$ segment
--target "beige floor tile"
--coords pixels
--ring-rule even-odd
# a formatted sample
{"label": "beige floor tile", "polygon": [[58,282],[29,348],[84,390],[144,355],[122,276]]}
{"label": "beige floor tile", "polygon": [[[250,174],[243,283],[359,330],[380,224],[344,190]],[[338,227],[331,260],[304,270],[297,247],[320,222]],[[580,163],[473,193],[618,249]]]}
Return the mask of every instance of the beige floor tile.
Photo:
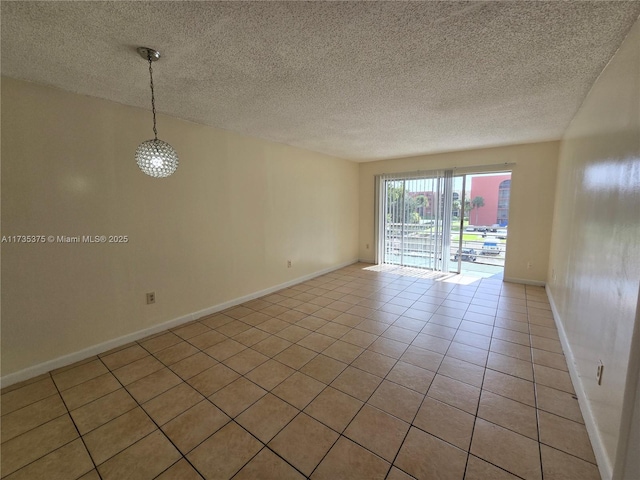
{"label": "beige floor tile", "polygon": [[154,398],[142,405],[144,409],[158,425],[163,425],[173,418],[199,402],[204,398],[200,393],[186,383],[183,383]]}
{"label": "beige floor tile", "polygon": [[344,432],[344,435],[359,444],[390,462],[393,461],[409,429],[410,424],[403,421],[380,410],[369,405],[365,404],[364,406],[352,421]]}
{"label": "beige floor tile", "polygon": [[68,409],[72,410],[114,391],[121,388],[121,383],[110,373],[108,373],[61,392],[61,395],[65,402]]}
{"label": "beige floor tile", "polygon": [[240,378],[218,391],[209,398],[215,405],[222,409],[225,413],[233,418],[267,394],[265,390],[241,376]]}
{"label": "beige floor tile", "polygon": [[394,327],[401,328],[416,333],[420,332],[424,327],[431,316],[431,312],[426,312],[423,310],[409,309],[391,325]]}
{"label": "beige floor tile", "polygon": [[304,412],[338,432],[342,432],[360,409],[364,403],[355,398],[331,387],[328,387],[319,394],[306,408]]}
{"label": "beige floor tile", "polygon": [[482,389],[487,390],[491,392],[531,406],[535,406],[535,397],[533,383],[523,379],[504,374],[503,373],[487,369],[485,373],[485,377]]}
{"label": "beige floor tile", "polygon": [[363,401],[368,399],[382,381],[382,378],[370,374],[353,367],[347,367],[331,384],[331,386]]}
{"label": "beige floor tile", "polygon": [[3,443],[45,423],[67,413],[67,410],[59,395],[55,394],[44,399],[31,404],[13,412],[3,415],[0,423],[1,429],[0,439]]}
{"label": "beige floor tile", "polygon": [[200,350],[204,350],[210,347],[227,340],[227,336],[219,332],[214,330],[209,331],[193,337],[189,338],[188,341],[190,343]]}
{"label": "beige floor tile", "polygon": [[257,384],[261,387],[269,391],[271,390],[284,381],[293,374],[294,374],[295,370],[275,360],[269,360],[254,369],[246,375],[246,378]]}
{"label": "beige floor tile", "polygon": [[96,400],[70,412],[72,418],[81,435],[83,435],[96,428],[102,425],[137,407],[137,403],[135,401],[123,387]]}
{"label": "beige floor tile", "polygon": [[529,406],[492,393],[486,390],[481,393],[480,403],[478,411],[478,417],[519,433],[537,441],[538,439],[538,427],[535,408]]}
{"label": "beige floor tile", "polygon": [[315,379],[300,372],[296,372],[281,383],[277,387],[273,389],[272,393],[301,410],[305,408],[327,385]]}
{"label": "beige floor tile", "polygon": [[435,399],[460,409],[468,413],[475,415],[477,410],[480,396],[480,389],[478,388],[441,375],[436,375],[427,393],[427,396]]}
{"label": "beige floor tile", "polygon": [[434,372],[400,361],[399,360],[386,377],[386,379],[420,393],[426,394],[431,383],[435,376]]}
{"label": "beige floor tile", "polygon": [[347,333],[343,336],[341,338],[342,341],[358,346],[362,348],[367,348],[375,341],[379,338],[377,335],[360,330],[356,329],[353,329]]}
{"label": "beige floor tile", "polygon": [[368,319],[366,319],[357,325],[355,328],[375,335],[380,335],[390,326],[386,323],[380,322]]}
{"label": "beige floor tile", "polygon": [[524,379],[524,380],[533,381],[533,370],[532,363],[528,361],[520,360],[516,358],[507,356],[494,352],[490,352],[487,363],[487,368]]}
{"label": "beige floor tile", "polygon": [[224,341],[216,344],[206,349],[205,353],[218,361],[223,361],[244,350],[247,348],[245,345],[232,339],[228,339]]}
{"label": "beige floor tile", "polygon": [[390,471],[387,477],[385,478],[388,480],[413,480],[414,478],[402,471],[397,468],[398,467],[393,466]]}
{"label": "beige floor tile", "polygon": [[[338,339],[340,338],[351,330],[351,328],[340,324],[337,324],[330,322],[321,327],[315,332],[325,335]],[[329,318],[324,320],[330,320]]]}
{"label": "beige floor tile", "polygon": [[94,360],[77,367],[52,375],[52,377],[58,389],[62,391],[70,388],[109,372],[107,368],[100,360]]}
{"label": "beige floor tile", "polygon": [[251,347],[260,342],[272,336],[271,334],[263,330],[256,328],[252,328],[233,337],[233,340],[238,342],[248,347]]}
{"label": "beige floor tile", "polygon": [[349,364],[355,360],[364,350],[363,348],[349,343],[338,340],[322,352],[325,356],[333,358],[341,362]]}
{"label": "beige floor tile", "polygon": [[584,422],[577,398],[573,395],[565,392],[541,385],[536,385],[537,405],[539,409],[543,410],[580,423]]}
{"label": "beige floor tile", "polygon": [[491,342],[491,338],[484,335],[458,330],[453,340],[458,343],[464,344],[478,348],[487,349],[489,348]]}
{"label": "beige floor tile", "polygon": [[496,318],[495,326],[498,327],[516,331],[523,333],[529,333],[529,324],[526,322],[519,322],[519,321],[502,318]]}
{"label": "beige floor tile", "polygon": [[162,430],[182,453],[186,454],[207,438],[229,422],[230,418],[221,410],[206,400],[203,400],[164,425]]}
{"label": "beige floor tile", "polygon": [[323,351],[335,342],[337,342],[335,338],[325,335],[320,334],[315,331],[301,340],[296,343],[301,346],[309,349],[319,353]]}
{"label": "beige floor tile", "polygon": [[596,463],[595,457],[593,451],[586,429],[585,425],[543,411],[539,411],[540,442],[580,458],[591,463]]}
{"label": "beige floor tile", "polygon": [[183,458],[166,470],[160,475],[155,480],[202,480],[202,478],[192,466]]}
{"label": "beige floor tile", "polygon": [[128,364],[145,357],[149,355],[149,351],[146,350],[138,344],[135,344],[111,354],[100,357],[102,361],[110,370],[114,370]]}
{"label": "beige floor tile", "polygon": [[336,479],[351,480],[381,480],[385,479],[389,467],[388,463],[370,452],[350,441],[342,437],[336,443],[319,465],[310,478],[314,480],[332,480]]}
{"label": "beige floor tile", "polygon": [[545,479],[580,480],[600,480],[600,474],[597,466],[593,464],[545,445],[541,445],[542,468]]}
{"label": "beige floor tile", "polygon": [[457,332],[456,328],[453,328],[446,326],[434,323],[428,323],[421,331],[421,333],[443,338],[447,340],[452,341],[455,336]]}
{"label": "beige floor tile", "polygon": [[0,401],[2,416],[12,412],[34,403],[45,398],[58,393],[55,384],[49,376],[47,376],[38,381],[20,386],[10,390],[3,389]]}
{"label": "beige floor tile", "polygon": [[296,308],[296,310],[305,311],[308,315],[300,320],[296,322],[296,325],[312,331],[316,330],[327,324],[327,321],[321,318],[315,316],[309,315],[312,313],[321,308],[315,305],[303,304]]}
{"label": "beige floor tile", "polygon": [[422,402],[424,395],[389,381],[384,380],[370,398],[368,403],[409,423],[413,420]]}
{"label": "beige floor tile", "polygon": [[186,358],[198,353],[198,349],[189,343],[184,341],[155,353],[154,356],[164,364],[168,366],[172,365]]}
{"label": "beige floor tile", "polygon": [[[258,328],[270,334],[275,334],[288,327],[290,324],[284,320],[276,318],[271,318],[266,321],[258,325]],[[285,309],[282,313],[288,311]]]}
{"label": "beige floor tile", "polygon": [[[343,312],[327,307],[324,307],[319,310],[313,313],[314,316],[322,319],[327,321],[331,321],[340,316]],[[350,328],[349,326],[345,328]],[[295,320],[297,321],[301,319]],[[344,327],[344,325],[340,325]]]}
{"label": "beige floor tile", "polygon": [[205,353],[199,352],[194,355],[186,358],[174,364],[169,368],[173,371],[184,380],[187,380],[212,367],[218,363],[218,362]]}
{"label": "beige floor tile", "polygon": [[221,313],[218,313],[213,315],[199,319],[198,321],[203,324],[209,327],[209,328],[216,329],[226,324],[234,321],[233,318]]}
{"label": "beige floor tile", "polygon": [[[331,321],[333,322],[350,327],[354,327],[359,324],[363,321],[363,317],[347,313],[343,313]],[[376,316],[377,317],[379,313],[385,313],[383,312],[375,311],[372,315],[371,319],[377,320]],[[395,320],[396,315],[393,315]],[[334,308],[332,305],[330,308]],[[390,313],[385,315],[391,315]]]}
{"label": "beige floor tile", "polygon": [[[63,446],[19,470],[9,477],[12,480],[58,480],[75,479],[91,471],[94,467],[90,457],[81,440],[77,439]],[[97,473],[95,479],[99,480]]]}
{"label": "beige floor tile", "polygon": [[235,306],[228,309],[223,312],[226,315],[235,319],[240,319],[249,315],[255,311],[251,309],[243,306]]}
{"label": "beige floor tile", "polygon": [[443,355],[429,350],[414,346],[409,346],[402,356],[400,358],[401,361],[436,372],[438,369],[444,357]]}
{"label": "beige floor tile", "polygon": [[253,327],[245,323],[240,321],[235,320],[225,324],[220,327],[216,328],[218,332],[229,337],[232,337],[243,332]]}
{"label": "beige floor tile", "polygon": [[313,332],[311,330],[301,327],[297,325],[290,325],[290,326],[282,330],[275,335],[279,337],[287,340],[291,342],[296,342]]}
{"label": "beige floor tile", "polygon": [[461,450],[427,433],[412,427],[407,436],[394,463],[397,467],[418,479],[460,480],[464,473],[467,454]]}
{"label": "beige floor tile", "polygon": [[269,357],[273,357],[287,348],[293,344],[289,341],[284,339],[277,336],[273,335],[261,341],[253,346],[252,348],[257,351]]}
{"label": "beige floor tile", "polygon": [[447,355],[444,358],[438,370],[438,374],[447,376],[454,379],[470,384],[477,387],[481,387],[482,385],[485,369],[477,365],[454,358]]}
{"label": "beige floor tile", "polygon": [[544,350],[555,353],[559,354],[563,354],[562,346],[559,340],[535,336],[531,336],[531,346],[536,349]]}
{"label": "beige floor tile", "polygon": [[105,461],[147,435],[156,429],[155,425],[142,409],[138,407],[120,416],[83,436],[84,441],[96,465],[99,465]]}
{"label": "beige floor tile", "polygon": [[303,476],[283,460],[267,448],[263,448],[251,461],[242,468],[234,478],[234,480],[254,480],[258,479],[265,480],[304,480],[305,477]]}
{"label": "beige floor tile", "polygon": [[558,340],[559,338],[558,332],[556,326],[552,327],[537,325],[531,325],[530,331],[532,335]]}
{"label": "beige floor tile", "polygon": [[485,460],[527,480],[541,480],[542,476],[540,462],[538,442],[486,421],[478,418],[474,430],[471,448],[471,453]]}
{"label": "beige floor tile", "polygon": [[134,478],[138,480],[151,480],[181,458],[180,454],[161,432],[157,430],[97,467],[103,480],[119,480],[125,478]]}
{"label": "beige floor tile", "polygon": [[69,416],[63,415],[2,444],[2,454],[0,458],[0,470],[4,477],[77,438],[78,434]]}
{"label": "beige floor tile", "polygon": [[298,414],[298,410],[279,398],[271,394],[267,394],[246,410],[236,418],[237,422],[259,439],[265,443],[269,442],[274,436]]}
{"label": "beige floor tile", "polygon": [[465,451],[469,449],[475,418],[474,416],[456,408],[431,398],[427,396],[422,404],[414,421],[413,425]]}
{"label": "beige floor tile", "polygon": [[534,364],[534,370],[535,380],[537,384],[543,385],[560,390],[564,391],[571,394],[575,394],[569,373],[565,371],[540,365]]}
{"label": "beige floor tile", "polygon": [[348,365],[330,357],[321,354],[315,357],[301,368],[300,371],[326,384],[331,383]]}
{"label": "beige floor tile", "polygon": [[446,354],[449,357],[455,358],[463,361],[477,365],[484,368],[486,366],[488,355],[488,350],[483,349],[463,344],[456,342],[452,342]]}
{"label": "beige floor tile", "polygon": [[493,338],[491,342],[490,350],[500,354],[531,362],[531,349],[530,347],[494,338]]}
{"label": "beige floor tile", "polygon": [[299,470],[309,476],[335,442],[339,436],[336,432],[330,429],[306,414],[301,413],[290,423],[269,443],[269,447]]}
{"label": "beige floor tile", "polygon": [[386,376],[397,362],[396,359],[366,349],[360,356],[353,361],[351,365],[372,374],[382,378]]}
{"label": "beige floor tile", "polygon": [[317,355],[317,353],[306,348],[294,344],[289,347],[274,357],[274,359],[294,369],[299,369]]}
{"label": "beige floor tile", "polygon": [[179,377],[168,368],[163,368],[130,384],[126,388],[133,398],[139,403],[143,403],[182,382],[182,379]]}
{"label": "beige floor tile", "polygon": [[447,351],[451,345],[451,341],[447,339],[435,336],[429,334],[421,333],[413,340],[412,345],[420,348],[430,350],[444,355]]}
{"label": "beige floor tile", "polygon": [[530,346],[530,338],[528,333],[523,333],[508,329],[504,329],[499,327],[495,327],[493,333],[493,338],[495,338],[525,346]]}
{"label": "beige floor tile", "polygon": [[222,364],[220,363],[189,379],[187,382],[201,394],[207,397],[224,387],[238,378],[239,374]]}
{"label": "beige floor tile", "polygon": [[210,327],[198,321],[194,321],[171,330],[176,335],[185,340],[198,335],[206,332],[210,330]]}
{"label": "beige floor tile", "polygon": [[228,358],[222,363],[242,375],[246,374],[269,359],[270,358],[250,348],[247,349]]}
{"label": "beige floor tile", "polygon": [[[459,330],[464,331],[487,336],[491,337],[493,332],[494,326],[490,324],[483,323],[479,323],[471,320],[463,320],[460,325]],[[468,312],[467,315],[470,313],[478,313],[476,312]]]}
{"label": "beige floor tile", "polygon": [[568,371],[568,369],[565,356],[562,354],[555,353],[537,349],[532,349],[533,363],[536,364],[554,368],[559,370]]}
{"label": "beige floor tile", "polygon": [[464,480],[517,480],[519,478],[477,457],[470,455],[468,461],[467,468]]}
{"label": "beige floor tile", "polygon": [[[181,342],[183,339],[171,332],[167,332],[148,340],[143,340],[139,342],[142,347],[146,350],[152,354],[176,344]],[[201,325],[207,330],[209,330],[207,326]]]}
{"label": "beige floor tile", "polygon": [[389,339],[387,338],[381,337],[371,344],[368,348],[368,350],[382,354],[393,358],[398,359],[404,354],[408,347],[408,344],[394,340]]}
{"label": "beige floor tile", "polygon": [[257,453],[261,450],[262,444],[235,423],[232,421],[193,450],[187,457],[192,464],[208,479],[229,479],[237,472]]}
{"label": "beige floor tile", "polygon": [[119,368],[113,371],[114,376],[125,386],[126,386],[140,379],[165,367],[164,365],[152,356],[148,356]]}

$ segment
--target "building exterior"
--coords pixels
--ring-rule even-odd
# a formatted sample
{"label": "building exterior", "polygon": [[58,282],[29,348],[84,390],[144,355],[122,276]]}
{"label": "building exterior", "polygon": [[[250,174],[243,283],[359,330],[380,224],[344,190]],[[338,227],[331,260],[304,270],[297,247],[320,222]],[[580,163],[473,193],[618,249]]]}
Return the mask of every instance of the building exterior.
{"label": "building exterior", "polygon": [[[476,226],[489,226],[497,224],[501,226],[507,226],[509,219],[509,204],[511,173],[506,174],[492,175],[479,175],[471,177],[471,192],[468,198],[472,208],[469,213],[469,224]],[[474,207],[473,200],[478,197],[481,197],[483,201],[483,206],[478,207]]]}

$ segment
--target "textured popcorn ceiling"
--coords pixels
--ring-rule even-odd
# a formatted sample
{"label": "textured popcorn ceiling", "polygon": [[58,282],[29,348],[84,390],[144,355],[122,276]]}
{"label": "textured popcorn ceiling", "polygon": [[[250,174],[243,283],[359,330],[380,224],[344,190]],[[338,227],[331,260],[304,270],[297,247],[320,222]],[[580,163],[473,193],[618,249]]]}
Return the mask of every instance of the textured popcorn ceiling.
{"label": "textured popcorn ceiling", "polygon": [[358,161],[481,147],[559,139],[588,91],[640,13],[640,2],[177,2],[2,2],[2,74],[147,109],[150,102],[147,66],[134,49],[141,45],[159,49],[164,57],[154,65],[158,110],[168,115]]}

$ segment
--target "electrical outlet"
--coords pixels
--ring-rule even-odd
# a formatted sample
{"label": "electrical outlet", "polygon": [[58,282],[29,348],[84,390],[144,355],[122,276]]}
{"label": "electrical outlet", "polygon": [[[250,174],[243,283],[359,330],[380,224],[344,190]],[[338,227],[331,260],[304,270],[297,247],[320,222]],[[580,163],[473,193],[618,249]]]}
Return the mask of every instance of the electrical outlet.
{"label": "electrical outlet", "polygon": [[530,260],[527,264],[527,269],[529,269],[529,271],[532,267],[532,263]]}
{"label": "electrical outlet", "polygon": [[552,281],[555,282],[556,280],[556,274],[555,269],[552,269]]}
{"label": "electrical outlet", "polygon": [[292,263],[289,259],[287,262],[287,268],[291,268],[292,267]]}
{"label": "electrical outlet", "polygon": [[150,292],[146,294],[146,302],[147,304],[151,304],[155,303],[155,292]]}
{"label": "electrical outlet", "polygon": [[601,385],[602,381],[604,366],[601,360],[598,363],[596,374],[596,378],[598,385]]}
{"label": "electrical outlet", "polygon": [[366,249],[369,249],[369,245],[368,242],[366,245]]}

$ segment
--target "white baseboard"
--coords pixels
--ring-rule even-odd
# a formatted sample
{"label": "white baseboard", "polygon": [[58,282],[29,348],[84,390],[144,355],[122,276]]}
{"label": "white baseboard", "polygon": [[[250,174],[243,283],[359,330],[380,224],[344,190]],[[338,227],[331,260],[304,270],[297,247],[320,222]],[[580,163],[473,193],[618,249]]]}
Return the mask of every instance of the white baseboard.
{"label": "white baseboard", "polygon": [[574,356],[558,311],[550,287],[546,290],[559,336],[566,359],[570,375],[576,394],[588,434],[594,453],[602,480],[611,480],[613,473],[611,461],[607,454],[590,405],[586,395],[582,381],[577,368]]}
{"label": "white baseboard", "polygon": [[47,361],[1,377],[0,382],[0,387],[3,388],[48,372],[80,361],[126,344],[183,324],[275,292],[359,262],[357,260],[353,260],[312,273],[262,290],[176,318],[96,345]]}
{"label": "white baseboard", "polygon": [[546,282],[527,279],[516,278],[512,277],[504,277],[503,279],[505,282],[521,284],[528,285],[545,287],[546,286]]}

